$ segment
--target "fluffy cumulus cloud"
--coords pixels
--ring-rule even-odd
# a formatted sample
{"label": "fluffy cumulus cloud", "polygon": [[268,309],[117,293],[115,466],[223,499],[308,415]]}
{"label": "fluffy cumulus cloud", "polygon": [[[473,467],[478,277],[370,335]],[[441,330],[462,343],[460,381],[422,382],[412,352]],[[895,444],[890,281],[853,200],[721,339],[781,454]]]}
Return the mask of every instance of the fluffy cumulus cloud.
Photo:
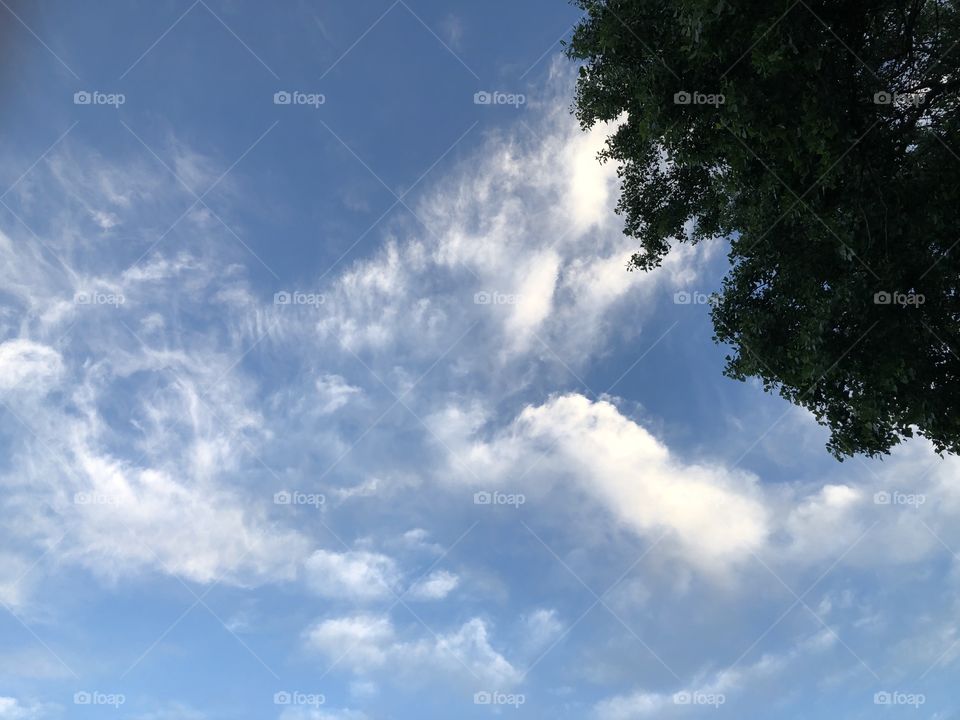
{"label": "fluffy cumulus cloud", "polygon": [[399,580],[399,571],[393,559],[383,554],[360,551],[350,551],[340,553],[317,549],[305,562],[305,568],[310,586],[321,596],[333,598],[344,598],[359,601],[389,597],[396,593]]}
{"label": "fluffy cumulus cloud", "polygon": [[329,619],[317,623],[307,630],[307,640],[311,647],[325,654],[333,661],[346,656],[351,664],[362,669],[379,667],[385,664],[388,654],[394,646],[395,631],[389,618],[383,616],[362,614]]}
{"label": "fluffy cumulus cloud", "polygon": [[958,491],[950,478],[958,462],[952,458],[924,473],[917,473],[918,458],[929,457],[929,447],[922,442],[894,456],[879,473],[865,468],[853,479],[839,467],[834,480],[768,486],[752,473],[713,459],[688,460],[674,452],[639,421],[626,415],[612,402],[571,392],[522,408],[510,422],[498,424],[482,404],[446,406],[428,419],[435,438],[451,460],[437,475],[442,481],[449,478],[478,487],[496,486],[504,491],[535,494],[546,502],[552,493],[562,498],[552,506],[568,504],[572,496],[585,497],[629,532],[674,549],[677,559],[715,580],[732,580],[736,569],[765,562],[785,572],[839,558],[846,564],[879,567],[920,561],[943,550],[942,537],[956,538],[945,521],[957,506]]}
{"label": "fluffy cumulus cloud", "polygon": [[63,363],[60,354],[52,348],[26,339],[14,339],[0,344],[0,390],[10,392],[20,388],[27,390],[44,390],[54,386],[63,370]]}
{"label": "fluffy cumulus cloud", "polygon": [[770,528],[766,509],[758,498],[755,479],[744,473],[726,472],[723,467],[693,464],[672,455],[668,448],[644,428],[624,416],[608,401],[592,402],[579,394],[556,397],[546,404],[525,409],[518,418],[515,432],[533,441],[545,441],[555,446],[560,459],[618,520],[637,532],[652,537],[668,532],[682,545],[691,562],[709,567],[741,559],[762,546]]}
{"label": "fluffy cumulus cloud", "polygon": [[488,623],[479,618],[472,618],[456,629],[445,633],[438,633],[427,627],[420,627],[421,637],[403,637],[387,615],[357,614],[318,621],[306,631],[307,645],[332,663],[343,663],[366,675],[388,667],[393,676],[401,675],[407,678],[423,678],[437,673],[455,677],[470,683],[506,689],[517,684],[522,676],[521,672],[492,645]]}
{"label": "fluffy cumulus cloud", "polygon": [[764,548],[772,523],[756,478],[745,472],[728,471],[721,465],[692,463],[674,455],[665,444],[638,423],[622,414],[610,401],[593,401],[580,394],[567,394],[524,408],[512,423],[485,440],[476,433],[481,429],[468,411],[449,407],[433,419],[437,434],[474,473],[458,476],[481,483],[497,477],[502,487],[538,491],[537,485],[563,476],[570,479],[623,526],[651,540],[666,536],[680,548],[685,561],[708,572],[718,571]]}
{"label": "fluffy cumulus cloud", "polygon": [[433,571],[428,577],[420,579],[409,589],[408,594],[412,599],[425,600],[435,600],[445,598],[456,589],[460,581],[457,575],[444,570]]}
{"label": "fluffy cumulus cloud", "polygon": [[51,717],[52,707],[40,704],[26,703],[16,698],[0,696],[0,717],[4,720],[38,720]]}

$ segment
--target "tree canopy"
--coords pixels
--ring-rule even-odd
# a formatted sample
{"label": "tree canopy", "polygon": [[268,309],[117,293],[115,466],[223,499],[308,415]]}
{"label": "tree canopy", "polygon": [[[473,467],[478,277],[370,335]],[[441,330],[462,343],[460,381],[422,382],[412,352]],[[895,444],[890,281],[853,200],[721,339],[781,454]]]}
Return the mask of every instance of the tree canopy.
{"label": "tree canopy", "polygon": [[657,267],[675,244],[728,236],[731,267],[711,309],[716,340],[732,347],[724,373],[736,379],[759,378],[767,389],[809,409],[831,432],[828,448],[838,459],[857,453],[880,455],[914,433],[928,438],[940,453],[960,451],[960,344],[958,280],[960,241],[960,138],[958,134],[960,14],[954,1],[934,0],[575,0],[584,12],[566,51],[580,66],[574,109],[585,129],[607,120],[616,123],[601,158],[618,163],[625,231],[639,242],[628,268],[647,272]]}

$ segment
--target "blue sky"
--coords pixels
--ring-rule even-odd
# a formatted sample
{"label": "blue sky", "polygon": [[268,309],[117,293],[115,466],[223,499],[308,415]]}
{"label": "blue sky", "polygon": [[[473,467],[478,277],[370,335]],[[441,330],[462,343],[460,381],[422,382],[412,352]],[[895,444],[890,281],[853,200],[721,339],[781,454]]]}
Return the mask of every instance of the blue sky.
{"label": "blue sky", "polygon": [[4,0],[0,187],[0,718],[375,720],[497,716],[524,718],[957,718],[959,465],[916,440],[883,461],[834,461],[824,450],[826,434],[805,411],[721,375],[725,350],[712,342],[706,295],[718,288],[726,264],[724,239],[676,250],[660,270],[644,275],[624,271],[632,246],[615,214],[617,170],[596,161],[606,128],[583,133],[569,113],[574,70],[559,51],[578,13],[565,2],[237,2],[222,0],[32,4]]}

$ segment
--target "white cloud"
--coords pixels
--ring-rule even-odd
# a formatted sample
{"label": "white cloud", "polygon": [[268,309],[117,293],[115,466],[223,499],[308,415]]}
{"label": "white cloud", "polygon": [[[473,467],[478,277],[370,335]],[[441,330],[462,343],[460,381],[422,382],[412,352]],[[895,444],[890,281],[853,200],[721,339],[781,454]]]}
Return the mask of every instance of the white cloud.
{"label": "white cloud", "polygon": [[27,600],[28,590],[30,564],[21,556],[6,550],[0,550],[0,601],[9,606],[18,607]]}
{"label": "white cloud", "polygon": [[342,656],[355,667],[362,669],[376,668],[384,664],[388,655],[392,651],[395,634],[392,624],[388,617],[366,614],[361,614],[321,621],[308,629],[306,635],[309,645],[332,659],[336,659]]}
{"label": "white cloud", "polygon": [[695,698],[702,708],[712,709],[727,704],[729,695],[740,691],[749,690],[752,686],[783,672],[795,661],[806,656],[814,656],[832,646],[836,636],[826,629],[811,636],[805,637],[791,649],[779,655],[765,654],[753,664],[742,667],[735,666],[718,671],[702,674],[686,687],[681,687],[672,692],[656,692],[639,690],[632,693],[614,696],[601,701],[595,705],[593,714],[600,720],[632,720],[647,716],[661,717],[671,709],[679,714],[690,710],[689,702]]}
{"label": "white cloud", "polygon": [[317,379],[316,385],[320,398],[319,412],[324,415],[333,413],[348,404],[353,396],[360,395],[363,390],[347,383],[343,377],[335,374],[326,374]]}
{"label": "white cloud", "polygon": [[387,615],[360,614],[319,621],[306,631],[307,646],[325,655],[329,661],[337,660],[361,673],[370,673],[384,667],[390,668],[393,675],[406,674],[423,677],[425,673],[439,673],[473,679],[497,688],[508,688],[520,682],[521,674],[505,657],[492,647],[486,622],[479,618],[473,618],[454,631],[447,633],[430,632],[429,637],[410,640],[401,639]]}
{"label": "white cloud", "polygon": [[376,495],[382,490],[385,483],[379,478],[375,477],[371,477],[351,487],[338,488],[334,488],[333,492],[342,502],[357,497],[371,497]]}
{"label": "white cloud", "polygon": [[328,709],[302,708],[289,708],[284,710],[280,715],[279,720],[367,720],[368,716],[364,713],[360,711],[349,709]]}
{"label": "white cloud", "polygon": [[50,389],[59,379],[63,372],[63,363],[60,354],[51,347],[24,339],[13,339],[0,344],[0,390],[9,391],[17,389],[39,391]]}
{"label": "white cloud", "polygon": [[16,698],[10,697],[0,696],[0,720],[39,720],[43,718],[49,717],[50,708],[46,705],[34,704],[25,704]]}
{"label": "white cloud", "polygon": [[71,539],[64,553],[98,574],[113,578],[152,566],[203,584],[217,580],[240,584],[294,578],[298,559],[305,551],[305,540],[290,531],[267,532],[264,518],[243,507],[243,502],[224,490],[197,491],[179,484],[162,472],[134,470],[126,471],[120,464],[103,457],[82,457],[83,468],[94,481],[90,490],[77,490],[90,498],[89,504],[75,505],[70,519]]}
{"label": "white cloud", "polygon": [[653,541],[665,533],[681,548],[685,561],[708,572],[717,572],[763,548],[770,529],[770,519],[753,477],[746,473],[729,472],[722,467],[691,463],[674,456],[662,442],[607,401],[592,401],[579,394],[568,394],[522,410],[515,422],[488,442],[456,435],[471,427],[471,421],[451,422],[449,411],[431,424],[455,453],[481,477],[500,477],[504,483],[532,468],[532,477],[567,475],[579,483],[581,491],[590,496],[625,527]]}
{"label": "white cloud", "polygon": [[348,551],[340,553],[317,549],[305,562],[305,571],[308,583],[314,591],[324,597],[349,599],[357,601],[378,599],[392,596],[399,581],[399,572],[394,561],[385,555],[363,551]]}
{"label": "white cloud", "polygon": [[206,714],[191,708],[181,703],[171,703],[166,707],[147,713],[134,716],[138,720],[204,720],[208,717]]}
{"label": "white cloud", "polygon": [[419,600],[436,600],[446,598],[459,584],[459,577],[455,574],[442,570],[432,572],[428,577],[419,580],[408,592],[406,597]]}
{"label": "white cloud", "polygon": [[455,632],[437,636],[430,640],[421,641],[415,645],[404,648],[401,654],[410,660],[418,661],[441,668],[450,666],[452,661],[457,661],[474,678],[496,688],[509,688],[520,682],[522,675],[506,658],[493,648],[490,643],[488,625],[478,617],[468,621]]}
{"label": "white cloud", "polygon": [[557,611],[552,609],[539,608],[523,618],[524,632],[524,643],[528,651],[535,652],[544,648],[557,639],[566,629],[560,620]]}
{"label": "white cloud", "polygon": [[105,230],[109,230],[118,225],[120,221],[114,213],[106,211],[98,210],[92,212],[92,217],[101,229]]}
{"label": "white cloud", "polygon": [[[294,577],[310,546],[297,531],[270,528],[267,502],[252,502],[250,489],[235,481],[257,456],[267,435],[253,385],[235,365],[246,349],[239,334],[183,332],[216,293],[243,285],[230,265],[209,263],[203,256],[215,240],[206,238],[168,259],[156,254],[130,270],[99,249],[88,231],[91,218],[151,227],[154,207],[183,194],[137,164],[111,166],[93,155],[77,161],[65,145],[17,188],[30,222],[52,250],[44,250],[33,236],[0,237],[0,279],[14,307],[0,316],[0,322],[11,339],[0,345],[0,390],[23,421],[12,435],[3,476],[5,519],[1,522],[6,542],[34,545],[34,558],[67,533],[48,559],[74,562],[109,580],[144,571],[161,571],[199,582],[221,581],[243,585]],[[77,291],[119,291],[129,304],[112,308],[73,302]],[[0,580],[7,601],[23,603],[24,583],[11,587],[4,568]],[[190,321],[173,311],[169,298],[175,297],[183,314],[195,314]],[[32,192],[41,177],[46,179],[43,193]],[[42,575],[46,562],[31,572],[31,578]]]}
{"label": "white cloud", "polygon": [[[490,372],[489,362],[500,367],[542,358],[556,364],[553,352],[573,366],[600,352],[622,308],[632,307],[630,324],[636,325],[636,310],[653,309],[655,289],[690,280],[700,262],[710,256],[711,244],[678,247],[658,273],[627,273],[625,264],[635,248],[635,241],[622,235],[622,221],[612,210],[617,181],[616,165],[598,163],[597,154],[604,144],[606,127],[584,134],[562,101],[539,107],[531,133],[493,134],[470,159],[429,187],[411,207],[423,224],[395,226],[381,250],[342,269],[325,292],[328,299],[311,331],[352,351],[392,348],[395,358],[425,358],[446,351],[471,324],[479,323],[470,343],[488,355],[454,353],[474,374]],[[303,335],[289,315],[280,318],[274,338],[296,343]],[[554,79],[558,95],[568,90],[569,76],[560,74]],[[488,305],[473,302],[478,292],[490,298]]]}
{"label": "white cloud", "polygon": [[[650,543],[663,537],[657,553],[667,552],[707,577],[733,582],[735,568],[766,571],[760,561],[782,576],[827,561],[880,568],[916,563],[948,546],[960,545],[960,538],[949,518],[960,509],[960,496],[953,478],[960,459],[949,458],[927,475],[917,472],[917,457],[929,457],[929,446],[922,442],[898,452],[879,470],[850,474],[849,465],[835,466],[833,475],[814,483],[764,484],[751,472],[729,468],[722,460],[690,460],[675,452],[639,422],[624,415],[613,403],[572,393],[523,407],[512,422],[502,423],[478,402],[459,402],[432,413],[426,420],[450,462],[436,470],[437,482],[467,483],[479,488],[525,493],[547,512],[560,511],[585,497],[593,502],[571,517],[585,537],[597,523],[590,509],[599,510]],[[893,493],[891,506],[875,502],[876,492]],[[896,506],[896,498],[914,505]]]}

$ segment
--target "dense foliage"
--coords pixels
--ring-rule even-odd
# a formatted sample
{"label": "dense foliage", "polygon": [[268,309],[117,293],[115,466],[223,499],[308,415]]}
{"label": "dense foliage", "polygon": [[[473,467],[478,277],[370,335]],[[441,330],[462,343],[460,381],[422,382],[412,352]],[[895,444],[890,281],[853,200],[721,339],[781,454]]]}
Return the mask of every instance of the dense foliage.
{"label": "dense foliage", "polygon": [[955,3],[931,0],[575,0],[585,13],[568,46],[568,56],[582,63],[574,108],[584,128],[602,121],[619,121],[602,156],[620,166],[625,232],[639,241],[630,269],[652,270],[676,243],[729,236],[731,269],[712,309],[716,339],[732,347],[725,372],[736,379],[760,378],[765,387],[811,410],[832,433],[828,448],[839,458],[856,453],[881,454],[914,432],[929,438],[940,451],[960,451],[960,343],[958,281],[960,265],[960,141],[957,91],[960,86],[960,15]]}

